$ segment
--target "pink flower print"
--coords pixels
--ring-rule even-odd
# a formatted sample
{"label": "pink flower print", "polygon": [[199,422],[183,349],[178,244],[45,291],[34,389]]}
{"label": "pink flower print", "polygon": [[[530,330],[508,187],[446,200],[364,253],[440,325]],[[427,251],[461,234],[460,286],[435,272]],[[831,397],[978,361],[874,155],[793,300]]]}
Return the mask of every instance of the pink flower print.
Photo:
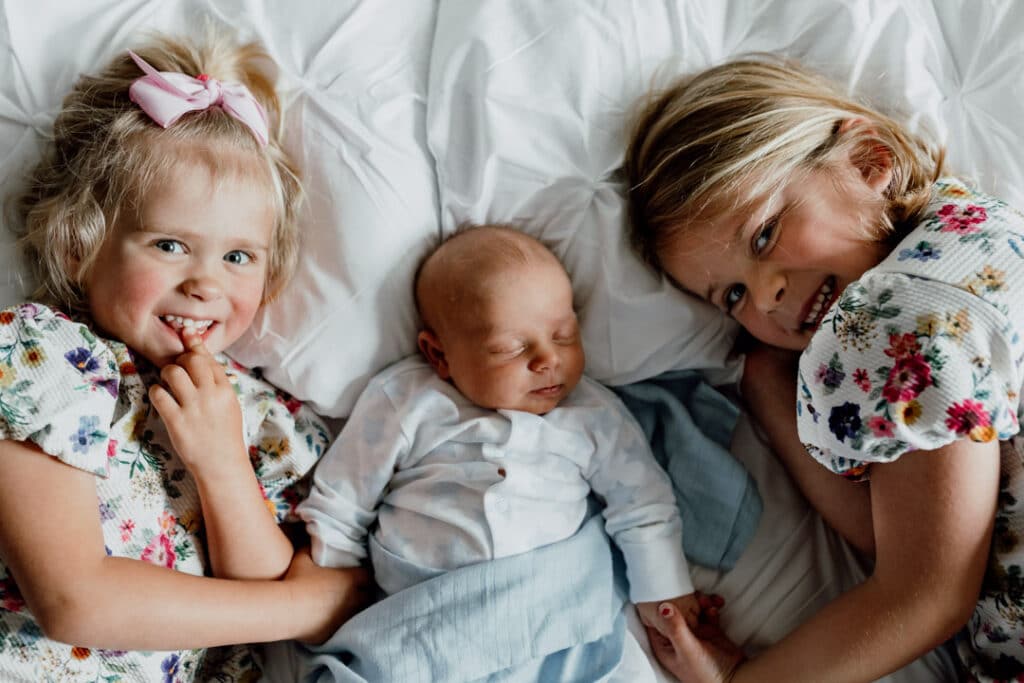
{"label": "pink flower print", "polygon": [[135,526],[134,520],[126,519],[120,524],[121,538],[122,542],[128,543],[133,533]]}
{"label": "pink flower print", "polygon": [[161,529],[170,535],[174,535],[177,521],[174,515],[168,511],[164,511],[159,518],[159,524]]}
{"label": "pink flower print", "polygon": [[868,421],[868,425],[875,437],[893,437],[894,433],[893,429],[895,425],[889,420],[880,416],[872,416]]}
{"label": "pink flower print", "polygon": [[303,405],[301,401],[289,395],[282,392],[277,394],[277,401],[283,404],[290,414],[294,416],[299,412]]}
{"label": "pink flower print", "polygon": [[113,439],[108,441],[107,454],[107,458],[112,458],[116,457],[118,446],[118,441]]}
{"label": "pink flower print", "polygon": [[963,235],[979,232],[978,224],[983,223],[987,218],[986,208],[972,204],[960,207],[954,204],[946,204],[938,212],[938,216],[943,225],[940,232],[953,232]]}
{"label": "pink flower print", "polygon": [[855,383],[862,391],[867,392],[871,391],[871,384],[867,370],[862,368],[857,368],[853,374],[853,379]]}
{"label": "pink flower print", "polygon": [[12,612],[19,612],[25,607],[25,603],[17,587],[10,578],[0,579],[0,605],[6,610]]}
{"label": "pink flower print", "polygon": [[944,424],[959,436],[968,435],[975,441],[990,441],[994,436],[994,431],[991,427],[991,418],[982,403],[971,399],[966,399],[947,408],[947,418]]}
{"label": "pink flower print", "polygon": [[932,383],[930,367],[921,354],[907,357],[899,358],[891,370],[882,391],[884,398],[891,403],[897,403],[909,401],[915,398],[928,386]]}
{"label": "pink flower print", "polygon": [[154,537],[142,552],[140,558],[143,561],[169,568],[174,568],[176,557],[175,551],[170,539],[165,533]]}
{"label": "pink flower print", "polygon": [[890,347],[883,352],[894,359],[899,359],[915,355],[920,351],[920,345],[914,333],[906,333],[901,335],[897,334],[890,334],[889,339]]}

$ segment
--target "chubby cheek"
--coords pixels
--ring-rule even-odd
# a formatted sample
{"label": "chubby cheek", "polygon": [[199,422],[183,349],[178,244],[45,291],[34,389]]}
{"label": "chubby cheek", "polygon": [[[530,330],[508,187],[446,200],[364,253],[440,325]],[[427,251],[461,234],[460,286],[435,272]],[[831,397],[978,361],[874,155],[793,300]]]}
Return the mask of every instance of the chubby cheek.
{"label": "chubby cheek", "polygon": [[108,277],[93,279],[89,288],[90,310],[94,318],[111,333],[123,338],[142,325],[147,317],[157,313],[155,309],[157,303],[164,294],[166,286],[150,272],[138,270],[124,270],[115,277]]}
{"label": "chubby cheek", "polygon": [[260,308],[263,292],[262,284],[250,284],[246,283],[238,286],[232,293],[231,298],[232,305],[230,323],[225,330],[224,346],[228,346],[238,339],[250,326]]}

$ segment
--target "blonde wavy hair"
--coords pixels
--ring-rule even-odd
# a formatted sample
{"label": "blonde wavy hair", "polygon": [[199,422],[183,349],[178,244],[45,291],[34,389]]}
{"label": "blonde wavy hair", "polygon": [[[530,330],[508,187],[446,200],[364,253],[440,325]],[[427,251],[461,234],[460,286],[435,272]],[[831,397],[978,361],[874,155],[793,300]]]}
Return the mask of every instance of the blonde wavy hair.
{"label": "blonde wavy hair", "polygon": [[143,74],[125,50],[96,75],[81,76],[64,100],[42,159],[29,176],[28,189],[13,201],[21,223],[20,244],[38,282],[37,299],[76,311],[86,310],[85,281],[108,231],[126,211],[138,216],[148,190],[166,179],[173,166],[185,160],[207,164],[211,172],[255,173],[267,186],[275,217],[263,303],[275,297],[296,269],[299,243],[297,216],[303,190],[296,170],[281,146],[282,108],[275,90],[276,68],[268,54],[256,43],[240,44],[208,28],[204,39],[195,43],[157,35],[151,43],[133,50],[157,70],[196,76],[201,74],[246,85],[266,111],[270,125],[270,141],[262,147],[249,128],[217,107],[187,114],[167,129],[161,128],[129,99],[129,86]]}
{"label": "blonde wavy hair", "polygon": [[[944,150],[907,131],[899,122],[846,96],[837,85],[793,62],[773,55],[755,55],[708,69],[693,77],[683,78],[641,102],[631,133],[624,164],[628,187],[630,242],[643,259],[658,271],[663,271],[658,254],[699,219],[709,219],[770,196],[809,171],[831,169],[844,156],[861,155],[859,163],[872,164],[879,156],[864,151],[885,148],[892,163],[892,179],[885,192],[880,225],[867,227],[869,239],[886,240],[909,228],[928,202],[932,185],[942,172]],[[864,125],[843,126],[844,121],[861,120]]]}

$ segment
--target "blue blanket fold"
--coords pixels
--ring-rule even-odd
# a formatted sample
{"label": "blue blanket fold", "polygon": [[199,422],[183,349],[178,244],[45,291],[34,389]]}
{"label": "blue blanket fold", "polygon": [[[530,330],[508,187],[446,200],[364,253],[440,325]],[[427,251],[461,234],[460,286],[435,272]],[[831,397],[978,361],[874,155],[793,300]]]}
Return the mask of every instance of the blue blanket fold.
{"label": "blue blanket fold", "polygon": [[[572,538],[527,553],[473,565],[438,575],[390,596],[352,618],[324,645],[312,648],[292,643],[274,643],[265,648],[264,680],[310,683],[400,681],[404,683],[475,681],[600,681],[620,663],[625,627],[622,611],[626,592],[621,580],[621,557],[611,549],[600,514],[590,518]],[[388,554],[374,550],[374,563],[388,563]],[[411,571],[407,563],[396,571]]]}
{"label": "blue blanket fold", "polygon": [[714,388],[697,371],[674,371],[634,384],[612,387],[638,421],[650,441],[656,459],[668,473],[672,481],[682,518],[684,552],[692,562],[708,567],[727,570],[733,567],[756,530],[762,509],[762,502],[754,479],[731,453],[729,447],[739,410],[732,402]]}

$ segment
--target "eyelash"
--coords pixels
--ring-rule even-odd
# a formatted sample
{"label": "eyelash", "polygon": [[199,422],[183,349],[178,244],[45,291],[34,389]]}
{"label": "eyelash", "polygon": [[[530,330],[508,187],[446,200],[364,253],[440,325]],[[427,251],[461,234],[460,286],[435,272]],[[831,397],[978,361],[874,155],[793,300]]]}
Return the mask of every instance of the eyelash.
{"label": "eyelash", "polygon": [[[755,257],[759,257],[765,254],[772,242],[778,227],[779,214],[776,214],[763,223],[754,236],[751,247]],[[746,288],[742,285],[734,284],[726,288],[723,294],[723,302],[728,313],[731,313],[733,309],[742,299],[746,292]],[[738,296],[735,300],[730,301],[730,296],[742,287]],[[764,239],[764,245],[758,249],[756,245]]]}

